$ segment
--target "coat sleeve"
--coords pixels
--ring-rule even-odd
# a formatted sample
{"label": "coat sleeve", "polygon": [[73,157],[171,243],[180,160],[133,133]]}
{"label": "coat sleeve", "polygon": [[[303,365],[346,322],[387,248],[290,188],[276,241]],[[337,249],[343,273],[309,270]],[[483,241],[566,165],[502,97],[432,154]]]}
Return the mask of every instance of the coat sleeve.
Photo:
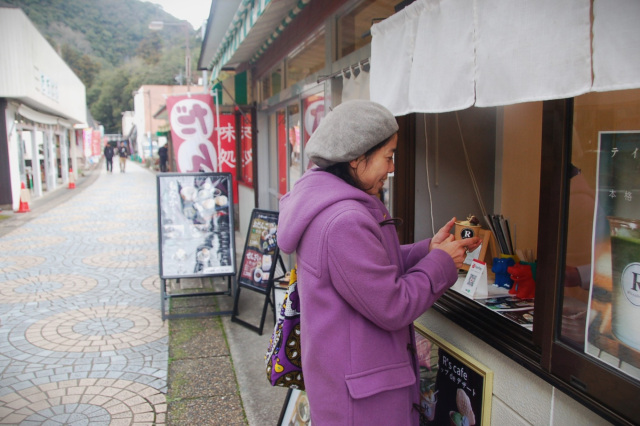
{"label": "coat sleeve", "polygon": [[[335,216],[328,224],[322,237],[326,238],[327,244],[326,248],[329,274],[336,291],[357,311],[380,327],[387,330],[398,330],[410,324],[434,303],[457,279],[457,272],[454,262],[446,252],[436,249],[417,261],[402,274],[398,265],[392,264],[388,250],[397,250],[397,245],[390,247],[384,241],[378,223],[366,212],[355,209],[350,209]],[[413,260],[425,248],[422,244],[407,253],[408,259]]]}
{"label": "coat sleeve", "polygon": [[429,247],[431,242],[431,238],[424,240],[411,244],[401,245],[401,254],[404,264],[407,269],[412,267],[429,253]]}

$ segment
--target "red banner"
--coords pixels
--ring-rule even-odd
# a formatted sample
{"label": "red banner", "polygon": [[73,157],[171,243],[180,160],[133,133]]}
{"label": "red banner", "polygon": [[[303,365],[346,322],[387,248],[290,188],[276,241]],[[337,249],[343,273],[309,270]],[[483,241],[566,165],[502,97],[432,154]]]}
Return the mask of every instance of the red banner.
{"label": "red banner", "polygon": [[97,156],[101,154],[102,150],[101,141],[101,132],[95,129],[92,133],[92,142],[91,140],[92,154],[93,156]]}
{"label": "red banner", "polygon": [[188,96],[171,96],[167,98],[167,109],[170,122],[174,155],[178,172],[196,172],[200,171],[211,172],[221,172],[217,154],[217,140],[214,130],[215,113],[212,95],[206,94],[192,94]]}
{"label": "red banner", "polygon": [[248,115],[246,121],[243,116],[241,119],[242,126],[241,131],[241,165],[242,181],[249,186],[253,188],[253,163],[252,136],[251,119]]}
{"label": "red banner", "polygon": [[236,137],[235,116],[230,114],[222,114],[220,117],[220,124],[218,128],[220,137],[220,150],[219,161],[221,168],[220,172],[228,172],[232,174],[233,180],[233,189],[235,202],[238,201],[237,183],[236,174]]}

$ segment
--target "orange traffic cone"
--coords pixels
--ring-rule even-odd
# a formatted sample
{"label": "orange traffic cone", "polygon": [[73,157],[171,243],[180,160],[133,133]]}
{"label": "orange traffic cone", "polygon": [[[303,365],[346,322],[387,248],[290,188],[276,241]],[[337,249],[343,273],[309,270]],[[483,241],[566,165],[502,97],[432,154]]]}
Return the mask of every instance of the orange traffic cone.
{"label": "orange traffic cone", "polygon": [[25,184],[23,183],[25,182],[21,183],[21,193],[20,200],[19,209],[16,213],[23,213],[30,212],[30,210],[28,202],[30,199],[30,195],[29,191],[25,188]]}
{"label": "orange traffic cone", "polygon": [[75,184],[75,179],[72,168],[70,168],[69,171],[69,180],[68,189],[73,189],[76,187]]}

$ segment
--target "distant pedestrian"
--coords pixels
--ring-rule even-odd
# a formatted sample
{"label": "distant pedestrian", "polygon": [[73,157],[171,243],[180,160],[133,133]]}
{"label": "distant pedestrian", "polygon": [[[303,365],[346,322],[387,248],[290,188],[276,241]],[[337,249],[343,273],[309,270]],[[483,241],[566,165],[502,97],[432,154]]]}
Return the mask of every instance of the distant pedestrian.
{"label": "distant pedestrian", "polygon": [[120,172],[123,173],[125,172],[126,163],[127,157],[130,155],[129,150],[122,140],[118,149],[118,154],[120,158]]}
{"label": "distant pedestrian", "polygon": [[108,143],[106,143],[105,146],[104,150],[104,154],[106,161],[106,166],[107,172],[113,173],[113,162],[114,150],[112,146]]}
{"label": "distant pedestrian", "polygon": [[160,167],[160,171],[163,172],[167,172],[168,150],[165,142],[165,144],[161,147],[160,147],[158,151]]}

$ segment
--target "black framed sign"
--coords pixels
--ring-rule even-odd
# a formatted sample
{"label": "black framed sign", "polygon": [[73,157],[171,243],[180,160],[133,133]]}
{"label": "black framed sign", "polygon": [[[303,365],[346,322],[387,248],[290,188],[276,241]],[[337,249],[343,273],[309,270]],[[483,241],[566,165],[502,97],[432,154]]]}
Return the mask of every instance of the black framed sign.
{"label": "black framed sign", "polygon": [[238,284],[266,294],[270,290],[268,284],[273,277],[277,264],[279,251],[277,244],[277,230],[279,213],[276,211],[272,211],[253,209],[239,271]]}
{"label": "black framed sign", "polygon": [[[285,268],[277,244],[277,232],[279,212],[259,209],[254,209],[252,213],[237,279],[238,284],[235,295],[233,314],[231,320],[255,331],[261,335],[263,330],[267,310],[269,305],[273,306],[275,315],[275,306],[271,295],[275,280],[281,279],[285,273]],[[264,295],[265,297],[259,326],[255,326],[244,320],[239,318],[239,311],[241,288],[246,288]],[[275,276],[278,266],[281,270],[281,275]]]}
{"label": "black framed sign", "polygon": [[420,368],[420,388],[422,412],[420,418],[420,425],[466,425],[489,426],[491,421],[491,408],[493,375],[492,371],[457,348],[442,339],[420,324],[414,322],[417,354]]}
{"label": "black framed sign", "polygon": [[230,173],[165,173],[157,175],[159,256],[160,275],[161,279],[235,275],[235,253],[232,178]]}

